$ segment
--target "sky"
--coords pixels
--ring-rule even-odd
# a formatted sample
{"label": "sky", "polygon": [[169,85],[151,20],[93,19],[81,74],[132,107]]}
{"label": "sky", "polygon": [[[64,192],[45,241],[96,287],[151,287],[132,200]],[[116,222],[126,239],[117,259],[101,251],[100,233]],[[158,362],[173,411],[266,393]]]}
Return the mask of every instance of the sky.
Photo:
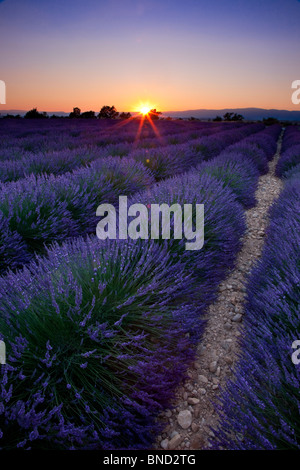
{"label": "sky", "polygon": [[0,105],[0,111],[7,109],[27,110],[36,107],[41,111],[70,111],[77,105],[82,111],[91,110],[98,112],[103,105],[115,105],[118,111],[136,111],[141,103],[147,103],[164,112],[207,108],[212,109],[254,107],[300,110],[300,105],[294,105],[291,100],[293,80],[300,80],[300,0],[82,0],[0,0],[0,79],[6,83],[6,105]]}

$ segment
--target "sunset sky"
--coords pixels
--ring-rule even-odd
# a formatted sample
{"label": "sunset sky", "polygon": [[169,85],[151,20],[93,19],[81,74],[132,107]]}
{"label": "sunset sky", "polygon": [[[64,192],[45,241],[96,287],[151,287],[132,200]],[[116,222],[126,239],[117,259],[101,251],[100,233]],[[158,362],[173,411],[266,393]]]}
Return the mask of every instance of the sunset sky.
{"label": "sunset sky", "polygon": [[92,109],[98,112],[104,104],[114,104],[119,111],[134,111],[140,102],[148,102],[161,111],[173,111],[204,108],[215,109],[230,107],[257,107],[300,110],[300,105],[293,105],[291,99],[291,83],[300,78],[300,1],[294,0],[87,0],[0,0],[0,79],[6,81],[6,105],[0,105],[0,110],[26,110],[36,107],[41,111],[71,111],[75,105],[84,111]]}

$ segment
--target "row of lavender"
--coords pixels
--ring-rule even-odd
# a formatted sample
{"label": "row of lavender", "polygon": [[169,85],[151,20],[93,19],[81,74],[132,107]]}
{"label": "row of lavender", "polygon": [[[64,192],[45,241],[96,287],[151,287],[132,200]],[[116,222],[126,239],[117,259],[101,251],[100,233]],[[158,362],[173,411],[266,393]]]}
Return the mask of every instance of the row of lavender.
{"label": "row of lavender", "polygon": [[[104,120],[98,121],[68,121],[64,120],[52,121],[45,121],[41,122],[34,120],[30,121],[0,121],[0,149],[17,147],[24,149],[22,150],[30,149],[34,151],[47,150],[57,150],[67,148],[71,148],[90,144],[102,146],[110,142],[112,137],[117,137],[122,141],[133,141],[139,126],[139,122],[129,121]],[[159,122],[159,133],[162,137],[174,134],[178,134],[194,130],[200,130],[208,126],[204,123],[196,123],[191,126],[187,126],[187,123],[178,121],[172,122]],[[147,120],[138,133],[141,140],[155,137],[156,135],[153,128]]]}
{"label": "row of lavender", "polygon": [[229,383],[221,398],[220,405],[221,427],[215,431],[214,448],[239,449],[243,450],[256,449],[300,449],[300,401],[299,396],[300,366],[292,361],[292,345],[295,340],[299,340],[300,322],[300,277],[299,273],[300,261],[299,251],[300,239],[300,174],[299,170],[300,158],[299,148],[300,138],[300,128],[287,128],[282,146],[283,152],[276,169],[277,175],[283,175],[285,179],[285,186],[278,200],[272,207],[270,213],[270,222],[262,258],[253,270],[248,283],[245,323],[246,335],[241,345],[242,351],[235,379]]}
{"label": "row of lavender", "polygon": [[[20,121],[13,121],[1,120],[0,133],[0,141],[2,144],[4,136],[9,136],[14,139],[32,138],[34,140],[38,137],[52,138],[58,135],[69,137],[74,137],[85,138],[92,140],[96,138],[100,135],[106,135],[112,131],[117,131],[118,135],[129,134],[135,133],[136,129],[140,127],[140,119],[131,119],[123,121],[117,120],[70,120],[60,119],[53,121],[40,121],[36,120]],[[155,121],[153,126],[148,119],[144,119],[141,131],[141,138],[154,137],[156,134],[154,129],[158,127],[160,135],[171,135],[171,134],[218,126],[221,123],[211,123],[198,121],[188,122],[183,120],[167,121]],[[6,145],[11,145],[8,141]],[[240,122],[236,125],[242,125]]]}
{"label": "row of lavender", "polygon": [[226,127],[221,125],[210,127],[200,126],[196,129],[183,129],[179,132],[169,130],[169,133],[164,134],[159,126],[157,130],[158,133],[162,132],[159,136],[145,134],[145,124],[140,132],[137,126],[135,133],[115,128],[110,129],[109,137],[106,133],[101,132],[101,128],[96,132],[85,135],[75,133],[76,137],[65,136],[62,131],[55,136],[53,134],[50,146],[42,136],[38,137],[21,138],[11,138],[8,143],[7,136],[4,136],[2,143],[0,145],[0,161],[15,160],[22,160],[37,154],[46,155],[61,151],[90,148],[97,150],[105,150],[106,147],[114,149],[116,142],[121,147],[122,151],[128,153],[133,145],[137,148],[151,148],[159,146],[176,144],[194,138],[211,134]]}
{"label": "row of lavender", "polygon": [[227,126],[225,130],[217,132],[210,136],[200,138],[191,140],[183,144],[163,147],[159,147],[155,149],[145,149],[133,150],[129,155],[137,161],[141,162],[145,166],[150,169],[156,181],[178,174],[180,174],[188,170],[193,166],[202,161],[208,160],[216,156],[227,147],[263,129],[262,124],[251,124],[235,129]]}
{"label": "row of lavender", "polygon": [[300,127],[290,127],[286,130],[282,148],[282,155],[276,169],[276,175],[279,177],[288,178],[300,172]]}
{"label": "row of lavender", "polygon": [[[4,150],[1,155],[3,160],[0,164],[0,180],[4,182],[17,179],[26,175],[46,173],[62,174],[68,171],[71,171],[96,159],[108,156],[128,156],[135,148],[135,154],[139,155],[138,149],[146,148],[139,151],[146,154],[150,151],[146,149],[147,144],[150,149],[158,146],[163,147],[173,143],[169,148],[169,151],[173,148],[172,145],[176,145],[183,141],[188,141],[192,139],[198,139],[204,136],[211,135],[222,131],[225,127],[215,126],[214,127],[185,132],[178,134],[172,134],[170,138],[165,140],[155,138],[149,139],[138,140],[136,144],[129,142],[122,142],[119,132],[117,138],[115,138],[116,143],[99,147],[95,144],[93,139],[88,140],[88,145],[83,146],[83,140],[76,148],[71,150],[66,148],[62,150],[54,152],[27,152],[17,153],[18,158],[11,158],[14,154],[13,149]],[[231,125],[225,128],[232,130]],[[151,157],[151,150],[149,155]]]}
{"label": "row of lavender", "polygon": [[162,150],[151,157],[151,170],[142,163],[144,156],[137,155],[133,158],[108,157],[96,160],[88,166],[57,176],[32,176],[10,183],[0,185],[0,255],[2,272],[9,267],[13,269],[20,267],[32,259],[35,252],[40,253],[44,252],[44,246],[55,240],[60,242],[66,239],[95,232],[95,228],[97,224],[96,209],[100,203],[117,203],[119,195],[129,195],[133,193],[150,187],[155,182],[155,178],[181,173],[202,160],[211,158],[229,145],[257,129],[255,125],[243,129],[221,133],[214,137],[207,138],[204,143],[202,139],[196,144],[199,148],[187,143],[180,153],[166,153]]}
{"label": "row of lavender", "polygon": [[[48,152],[28,152],[20,151],[19,147],[0,150],[0,181],[3,182],[13,181],[34,174],[53,174],[58,175],[84,166],[97,159],[109,156],[118,156],[122,157],[127,156],[142,160],[145,165],[151,167],[152,162],[171,153],[176,154],[177,160],[182,158],[187,149],[183,142],[188,142],[194,140],[195,145],[202,143],[204,149],[211,144],[212,139],[202,137],[214,136],[218,133],[222,134],[227,130],[233,131],[236,127],[217,125],[219,126],[205,127],[192,131],[188,131],[170,135],[168,139],[158,139],[156,138],[139,140],[135,143],[121,140],[119,132],[116,143],[98,147],[91,137],[86,144],[81,140],[77,147],[72,149],[66,148],[60,150]],[[243,132],[247,129],[252,129],[248,126],[244,126]],[[259,125],[254,128],[258,129]],[[169,163],[170,157],[167,160]]]}
{"label": "row of lavender", "polygon": [[26,129],[29,123],[19,123],[14,133],[5,122],[0,122],[0,160],[9,159],[19,159],[30,153],[43,153],[89,146],[102,147],[119,143],[128,143],[150,148],[157,145],[179,143],[198,134],[208,135],[216,129],[237,128],[246,126],[242,123],[204,123],[200,122],[190,123],[178,121],[170,122],[159,121],[151,124],[146,119],[142,124],[137,121],[114,122],[109,125],[104,121],[88,122],[62,123],[58,126],[49,122],[46,127],[37,131],[36,124]]}
{"label": "row of lavender", "polygon": [[197,171],[201,174],[206,173],[222,180],[224,185],[229,186],[234,193],[238,201],[246,208],[252,207],[256,204],[255,195],[259,175],[265,174],[268,169],[268,162],[273,156],[276,150],[276,143],[281,130],[280,126],[276,125],[248,137],[226,148],[216,157],[197,166]]}
{"label": "row of lavender", "polygon": [[[279,129],[273,128],[249,137],[238,146],[227,147],[228,152],[214,162],[219,170],[215,176],[211,176],[206,163],[190,172],[163,181],[133,195],[130,202],[159,203],[205,203],[205,241],[203,249],[195,252],[185,251],[184,240],[132,241],[100,241],[96,239],[77,239],[54,245],[48,250],[47,256],[29,264],[23,271],[9,274],[1,280],[0,305],[0,332],[7,345],[7,365],[1,367],[0,448],[144,448],[150,446],[159,428],[155,419],[162,409],[169,405],[178,382],[184,377],[189,362],[193,359],[195,347],[204,326],[203,313],[215,296],[218,283],[232,266],[246,228],[243,207],[237,200],[240,196],[240,184],[236,185],[236,180],[245,176],[240,160],[253,172],[253,177],[244,181],[252,193],[258,172],[264,172],[260,162],[271,157]],[[231,167],[227,164],[232,157],[237,166]]]}

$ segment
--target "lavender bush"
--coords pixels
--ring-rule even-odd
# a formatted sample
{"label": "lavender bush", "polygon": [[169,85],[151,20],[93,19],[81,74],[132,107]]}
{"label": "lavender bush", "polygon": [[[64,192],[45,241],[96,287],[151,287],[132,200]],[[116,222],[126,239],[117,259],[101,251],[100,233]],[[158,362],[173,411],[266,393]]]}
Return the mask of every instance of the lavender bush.
{"label": "lavender bush", "polygon": [[108,156],[110,155],[109,146],[104,148],[90,147],[81,147],[74,150],[68,150],[45,153],[24,153],[23,157],[17,160],[13,159],[0,161],[0,180],[3,182],[15,181],[22,178],[32,175],[50,174],[59,175],[77,169],[81,166],[85,166],[94,160]]}
{"label": "lavender bush", "polygon": [[267,128],[263,130],[257,134],[253,136],[249,136],[245,141],[249,143],[253,143],[263,150],[268,160],[272,159],[276,151],[277,145],[277,141],[281,131],[281,125],[275,125]]}
{"label": "lavender bush", "polygon": [[[182,208],[184,204],[204,204],[205,217],[204,230],[204,245],[202,249],[195,251],[189,251],[185,249],[186,239],[177,240],[172,237],[174,221],[171,217],[171,238],[168,242],[169,247],[175,259],[182,259],[187,265],[188,271],[195,273],[195,287],[200,304],[206,306],[211,302],[215,295],[216,287],[225,274],[226,270],[233,267],[235,257],[241,246],[241,238],[245,230],[245,218],[243,209],[230,189],[224,187],[222,182],[206,174],[202,175],[196,171],[176,177],[170,178],[153,186],[149,190],[135,194],[129,199],[128,204],[141,203],[146,205],[166,203],[170,206],[175,203],[180,204]],[[161,235],[158,241],[162,242]]]}
{"label": "lavender bush", "polygon": [[225,151],[221,155],[207,162],[203,163],[197,166],[197,171],[202,174],[206,173],[222,181],[224,187],[229,187],[233,192],[240,203],[246,208],[252,207],[256,204],[255,193],[257,188],[259,173],[252,161],[241,154],[230,153],[227,157]]}
{"label": "lavender bush", "polygon": [[189,144],[183,144],[181,145],[175,145],[148,150],[149,149],[141,149],[135,150],[130,153],[130,157],[141,163],[151,171],[157,181],[173,175],[179,174],[189,169],[195,163],[196,159],[194,153],[189,148]]}
{"label": "lavender bush", "polygon": [[41,259],[17,274],[10,273],[1,281],[0,312],[0,330],[7,347],[7,365],[1,367],[0,390],[1,397],[0,414],[0,448],[137,448],[149,445],[156,427],[154,417],[172,398],[175,386],[182,377],[189,362],[193,356],[194,343],[198,339],[202,326],[198,307],[180,301],[190,289],[190,278],[181,262],[174,262],[165,246],[152,242],[128,242],[89,240],[80,239],[60,246],[56,245],[48,252],[48,259]]}
{"label": "lavender bush", "polygon": [[277,164],[276,169],[276,174],[278,177],[282,177],[284,173],[291,169],[295,166],[300,163],[300,143],[299,145],[293,146],[287,150],[283,153],[282,154]]}
{"label": "lavender bush", "polygon": [[294,178],[300,179],[300,163],[298,163],[298,164],[294,166],[289,170],[285,171],[282,176],[285,180],[288,180]]}
{"label": "lavender bush", "polygon": [[253,143],[245,142],[244,140],[240,142],[227,148],[221,153],[222,157],[224,155],[229,156],[230,153],[234,155],[239,154],[241,157],[241,162],[245,159],[251,160],[254,164],[258,170],[261,175],[268,173],[268,161],[266,156],[263,150]]}
{"label": "lavender bush", "polygon": [[53,241],[63,241],[64,239],[94,232],[97,224],[96,209],[103,202],[116,202],[119,194],[128,195],[138,190],[146,188],[153,183],[153,178],[149,171],[142,165],[130,159],[122,159],[115,157],[94,161],[89,167],[80,169],[57,177],[51,176],[30,177],[14,183],[5,184],[0,187],[0,241],[1,268],[2,272],[9,267],[13,268],[22,266],[33,256],[34,252],[43,252],[44,244],[48,244]]}
{"label": "lavender bush", "polygon": [[231,153],[236,154],[236,153],[240,154],[241,160],[250,159],[256,166],[260,174],[266,174],[268,171],[268,161],[274,156],[277,145],[277,141],[282,127],[275,125],[251,135],[231,146],[225,149],[225,151],[221,153],[221,155],[225,154],[227,156]]}
{"label": "lavender bush", "polygon": [[283,138],[282,147],[282,151],[283,153],[290,148],[297,145],[300,145],[300,130],[299,126],[290,126],[285,129],[285,130]]}

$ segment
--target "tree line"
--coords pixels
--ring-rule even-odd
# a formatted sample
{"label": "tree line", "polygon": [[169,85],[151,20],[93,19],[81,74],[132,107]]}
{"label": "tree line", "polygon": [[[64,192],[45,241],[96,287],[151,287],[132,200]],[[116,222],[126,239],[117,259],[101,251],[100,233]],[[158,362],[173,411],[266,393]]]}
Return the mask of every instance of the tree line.
{"label": "tree line", "polygon": [[[100,112],[96,115],[95,111],[90,110],[82,113],[80,107],[74,107],[72,112],[69,114],[68,118],[73,119],[121,119],[130,119],[132,116],[130,112],[123,112],[119,113],[113,104],[113,106],[104,105],[100,110]],[[24,117],[26,119],[48,119],[49,117],[54,118],[59,118],[55,115],[50,116],[45,112],[38,112],[37,108],[33,108],[33,109],[27,112]],[[151,116],[151,119],[159,119],[161,112],[155,109],[151,109],[148,114]]]}
{"label": "tree line", "polygon": [[221,116],[215,116],[217,117],[212,120],[218,122],[223,121],[227,121],[225,122],[232,121],[240,121],[244,120],[244,117],[240,114],[235,113],[231,112],[228,112],[223,115],[223,119]]}

